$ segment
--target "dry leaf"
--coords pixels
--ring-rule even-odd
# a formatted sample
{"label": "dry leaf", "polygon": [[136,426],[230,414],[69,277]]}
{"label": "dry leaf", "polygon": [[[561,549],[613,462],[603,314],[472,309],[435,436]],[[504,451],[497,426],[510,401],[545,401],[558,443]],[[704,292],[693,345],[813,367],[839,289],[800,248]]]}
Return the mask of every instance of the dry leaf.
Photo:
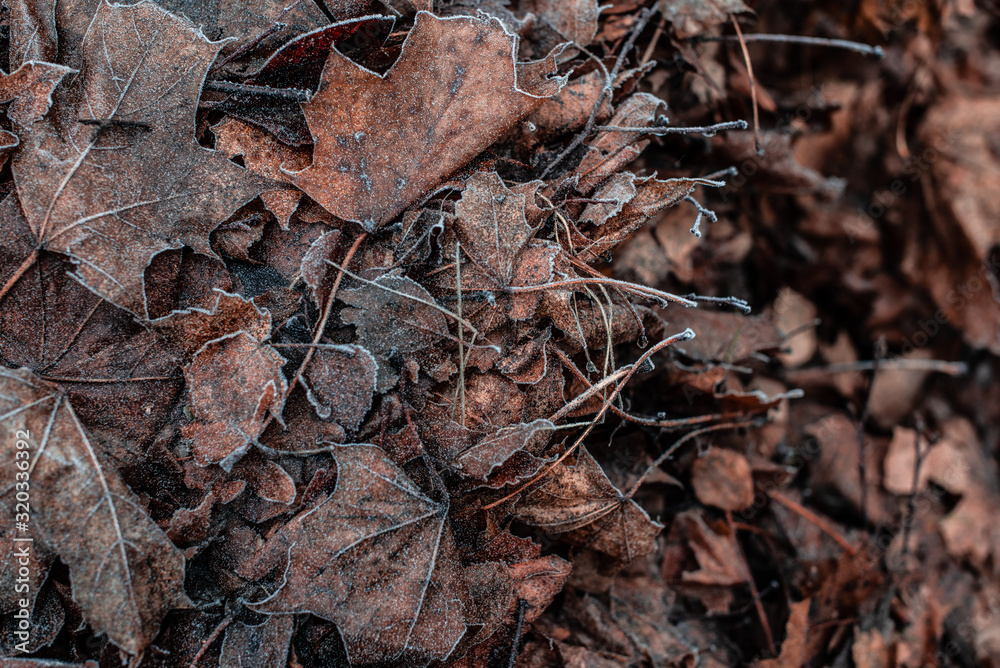
{"label": "dry leaf", "polygon": [[693,490],[699,501],[726,511],[738,511],[750,507],[754,501],[754,488],[750,465],[744,456],[739,453],[717,447],[709,450],[706,454],[695,461],[691,472]]}
{"label": "dry leaf", "polygon": [[4,369],[0,371],[0,421],[9,434],[19,437],[29,447],[14,450],[15,440],[8,440],[11,465],[4,468],[2,487],[12,496],[16,481],[15,452],[27,452],[25,472],[30,471],[31,506],[29,535],[69,566],[75,599],[89,624],[99,633],[107,633],[113,642],[132,655],[140,654],[155,636],[164,615],[173,608],[189,605],[183,590],[184,557],[150,519],[135,496],[104,461],[80,423],[65,394],[56,385],[40,380],[26,369],[14,371]]}
{"label": "dry leaf", "polygon": [[[70,254],[78,263],[77,273],[85,284],[114,303],[142,316],[147,313],[142,274],[156,253],[185,245],[212,257],[207,236],[227,215],[269,187],[265,182],[213,152],[200,147],[193,137],[194,117],[202,80],[219,49],[183,21],[148,2],[134,6],[100,5],[81,45],[83,59],[75,88],[58,97],[49,116],[18,129],[24,148],[13,158],[13,174],[26,216],[39,245]],[[159,65],[164,62],[184,64],[180,67]]]}
{"label": "dry leaf", "polygon": [[194,456],[202,464],[225,462],[228,458],[240,456],[260,434],[266,413],[280,419],[287,383],[281,372],[285,360],[269,346],[262,345],[244,331],[205,343],[183,372],[191,393],[191,408],[195,421],[181,428],[186,438],[192,439]]}
{"label": "dry leaf", "polygon": [[310,510],[297,516],[269,540],[265,550],[289,559],[283,585],[274,595],[253,607],[261,612],[309,612],[338,623],[351,661],[363,663],[396,661],[415,666],[447,657],[465,632],[463,595],[456,579],[459,567],[444,523],[449,506],[426,495],[374,445],[339,446],[334,450],[338,468],[336,491]]}
{"label": "dry leaf", "polygon": [[548,77],[552,64],[515,63],[516,41],[496,19],[460,17],[445,19],[420,11],[398,60],[385,76],[363,69],[334,49],[330,54],[319,91],[303,108],[316,144],[312,166],[288,178],[337,217],[358,222],[371,230],[383,224],[432,189],[558,91],[565,79]]}
{"label": "dry leaf", "polygon": [[654,550],[656,537],[663,526],[650,519],[646,512],[631,499],[626,499],[611,482],[587,450],[581,447],[575,465],[560,464],[535,488],[522,499],[515,508],[515,514],[521,521],[553,533],[575,532],[567,537],[574,542],[605,553],[624,561],[631,561]]}

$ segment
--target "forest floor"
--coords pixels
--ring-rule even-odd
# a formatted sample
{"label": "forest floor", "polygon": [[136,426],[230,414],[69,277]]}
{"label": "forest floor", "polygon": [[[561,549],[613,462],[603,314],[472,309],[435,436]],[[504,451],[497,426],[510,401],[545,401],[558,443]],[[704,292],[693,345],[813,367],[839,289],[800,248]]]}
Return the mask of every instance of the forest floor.
{"label": "forest floor", "polygon": [[126,5],[8,0],[0,18],[0,234],[0,652],[9,666],[429,666],[511,668],[1000,666],[1000,349],[1000,6],[992,0],[870,0],[806,3],[728,0],[438,0],[160,1]]}

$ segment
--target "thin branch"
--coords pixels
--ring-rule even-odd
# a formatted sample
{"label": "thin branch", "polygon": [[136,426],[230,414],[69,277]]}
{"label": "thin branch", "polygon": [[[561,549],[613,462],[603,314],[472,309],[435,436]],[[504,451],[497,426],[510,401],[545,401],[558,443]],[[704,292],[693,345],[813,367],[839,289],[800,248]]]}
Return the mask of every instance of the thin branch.
{"label": "thin branch", "polygon": [[776,490],[767,493],[771,498],[814,525],[829,536],[849,554],[853,556],[858,552],[850,543],[822,518],[795,501]]}
{"label": "thin branch", "polygon": [[642,355],[631,365],[624,367],[628,372],[617,385],[611,394],[605,401],[600,411],[585,430],[572,445],[560,457],[530,480],[520,486],[513,492],[481,508],[485,510],[493,507],[517,495],[546,476],[579,447],[582,442],[601,421],[615,399],[638,369],[642,368],[647,360],[654,354],[669,345],[679,342],[690,340],[695,337],[694,331],[689,328],[684,331],[667,338],[657,343]]}
{"label": "thin branch", "polygon": [[696,238],[701,238],[701,234],[700,227],[703,217],[707,217],[712,223],[717,223],[718,219],[717,214],[713,211],[704,207],[693,197],[689,195],[684,197],[684,201],[692,203],[696,208],[698,213],[695,221],[690,231]]}
{"label": "thin branch", "polygon": [[548,165],[539,177],[543,179],[587,138],[593,129],[597,114],[606,97],[608,97],[612,91],[614,83],[627,55],[633,48],[636,40],[652,16],[655,10],[646,7],[640,13],[627,40],[620,51],[612,70],[609,74],[601,91],[592,109],[585,127],[572,141],[569,146],[552,161]]}
{"label": "thin branch", "polygon": [[763,607],[749,563],[744,550],[737,537],[731,511],[726,510],[726,519],[740,556],[744,563],[746,569],[747,581],[749,585],[759,619],[764,632],[770,654],[774,657],[778,656],[774,642],[773,635],[768,619]]}
{"label": "thin branch", "polygon": [[730,17],[737,34],[747,69],[750,86],[753,112],[753,122],[755,145],[756,150],[759,155],[763,153],[760,133],[759,110],[758,99],[755,78],[749,53],[740,27],[734,15],[731,14]]}
{"label": "thin branch", "polygon": [[715,297],[699,295],[692,293],[685,296],[686,299],[698,302],[709,303],[732,306],[742,311],[746,314],[751,313],[751,307],[747,301],[731,296],[727,297]]}
{"label": "thin branch", "polygon": [[10,278],[6,282],[0,290],[0,300],[2,300],[18,281],[36,261],[38,257],[38,250],[36,249],[29,254]]}
{"label": "thin branch", "polygon": [[597,126],[593,130],[615,132],[630,132],[660,136],[679,134],[700,134],[706,137],[712,137],[720,131],[733,130],[745,130],[748,126],[747,122],[743,120],[723,122],[707,126],[680,127],[640,126],[611,126],[607,125]]}
{"label": "thin branch", "polygon": [[[884,58],[884,52],[882,48],[848,40],[776,34],[747,34],[742,36],[745,43],[760,42],[765,42],[797,44],[849,50],[863,55]],[[740,40],[737,36],[699,36],[691,37],[692,42],[735,42]]]}
{"label": "thin branch", "polygon": [[238,93],[275,98],[296,102],[309,102],[311,95],[311,91],[292,88],[278,88],[217,80],[205,81],[204,89],[212,91],[227,93]]}

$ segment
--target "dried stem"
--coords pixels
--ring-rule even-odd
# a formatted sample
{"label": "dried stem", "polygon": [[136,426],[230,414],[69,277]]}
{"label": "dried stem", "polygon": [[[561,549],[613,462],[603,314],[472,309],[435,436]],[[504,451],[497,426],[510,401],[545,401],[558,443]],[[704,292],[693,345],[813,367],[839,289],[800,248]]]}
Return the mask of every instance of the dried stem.
{"label": "dried stem", "polygon": [[228,615],[213,631],[207,639],[203,642],[201,647],[190,663],[188,668],[197,668],[197,665],[207,650],[227,627],[231,624],[234,619],[233,615]]}
{"label": "dried stem", "polygon": [[641,126],[596,126],[593,130],[616,132],[631,132],[639,134],[647,134],[661,136],[677,134],[701,134],[707,137],[713,137],[717,132],[729,130],[747,130],[748,124],[743,119],[734,121],[723,122],[707,126],[679,127]]}
{"label": "dried stem", "polygon": [[829,536],[843,548],[849,555],[854,555],[858,552],[851,544],[823,519],[803,506],[780,492],[775,490],[767,493],[771,498],[814,525]]}
{"label": "dried stem", "polygon": [[755,145],[756,150],[759,155],[763,153],[760,133],[759,110],[758,99],[755,78],[749,53],[740,27],[734,15],[730,15],[731,20],[737,34],[747,69],[750,86],[753,112],[753,122]]}
{"label": "dried stem", "polygon": [[593,129],[598,111],[605,100],[612,91],[614,83],[627,55],[633,48],[636,40],[654,13],[653,9],[645,8],[640,13],[633,28],[621,50],[611,71],[606,79],[605,83],[592,109],[585,127],[571,142],[568,147],[549,163],[540,176],[543,179],[572,152],[583,143]]}
{"label": "dried stem", "polygon": [[[741,38],[745,43],[760,42],[785,43],[806,45],[849,50],[864,55],[880,58],[884,57],[883,48],[847,40],[777,34],[746,34]],[[691,37],[692,42],[735,42],[740,40],[735,36],[699,36]]]}
{"label": "dried stem", "polygon": [[489,509],[517,495],[549,474],[559,464],[573,453],[601,420],[610,408],[612,403],[638,369],[643,367],[644,363],[654,354],[669,345],[694,338],[695,334],[689,327],[683,332],[676,334],[661,341],[653,346],[629,366],[623,367],[627,372],[604,403],[601,409],[585,430],[571,446],[559,458],[530,480],[520,486],[513,492],[481,508]]}
{"label": "dried stem", "polygon": [[38,250],[36,249],[29,254],[10,278],[8,279],[0,290],[0,300],[2,300],[18,281],[34,263],[38,257]]}
{"label": "dried stem", "polygon": [[770,654],[774,657],[778,656],[774,643],[773,634],[750,568],[749,562],[743,549],[736,535],[736,528],[734,524],[731,511],[726,510],[726,518],[735,543],[746,569],[747,580],[759,619],[764,632]]}

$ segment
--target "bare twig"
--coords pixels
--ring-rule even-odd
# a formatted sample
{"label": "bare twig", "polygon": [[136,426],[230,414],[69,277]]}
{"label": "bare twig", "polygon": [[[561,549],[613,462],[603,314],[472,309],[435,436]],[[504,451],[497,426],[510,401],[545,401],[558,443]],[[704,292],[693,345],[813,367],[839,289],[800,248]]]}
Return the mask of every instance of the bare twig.
{"label": "bare twig", "polygon": [[224,619],[220,623],[203,643],[201,647],[194,657],[189,665],[189,668],[197,668],[197,665],[207,650],[224,630],[231,624],[234,618],[231,614]]}
{"label": "bare twig", "polygon": [[737,34],[747,69],[750,86],[753,111],[753,122],[755,145],[756,150],[759,155],[763,153],[760,133],[759,110],[758,99],[755,78],[749,53],[740,27],[734,15],[730,15],[731,20]]}
{"label": "bare twig", "polygon": [[606,97],[611,94],[614,83],[627,55],[633,48],[636,40],[652,16],[655,10],[646,7],[640,13],[633,28],[621,50],[613,67],[607,78],[603,87],[592,109],[585,127],[571,142],[569,146],[552,161],[547,166],[541,175],[543,179],[587,138],[593,129],[597,114]]}
{"label": "bare twig", "polygon": [[279,88],[218,80],[205,81],[204,88],[208,90],[226,93],[240,93],[259,96],[276,98],[296,102],[308,102],[311,96],[311,91],[292,88]]}
{"label": "bare twig", "polygon": [[517,609],[518,613],[517,618],[517,622],[508,662],[508,668],[514,668],[518,653],[518,649],[523,631],[523,626],[526,612],[529,602],[521,597],[518,601]]}
{"label": "bare twig", "polygon": [[750,565],[742,546],[739,541],[736,534],[736,528],[734,524],[731,511],[726,510],[726,518],[735,543],[746,569],[747,581],[749,585],[759,619],[764,632],[770,654],[774,657],[778,656],[774,643],[773,634],[750,568]]}
{"label": "bare twig", "polygon": [[701,134],[707,137],[712,137],[718,132],[728,130],[747,130],[748,124],[743,120],[723,122],[707,126],[680,127],[642,126],[615,126],[603,125],[592,128],[598,131],[621,132],[631,132],[639,134],[647,134],[660,136],[676,134]]}
{"label": "bare twig", "polygon": [[[764,42],[798,44],[850,50],[859,54],[880,58],[884,58],[884,52],[881,47],[864,44],[847,40],[777,34],[745,34],[742,39],[745,43]],[[735,42],[740,40],[735,36],[719,36],[700,35],[690,38],[694,42]]]}
{"label": "bare twig", "polygon": [[603,404],[602,408],[584,431],[573,444],[559,458],[531,479],[521,485],[513,492],[481,508],[489,509],[517,495],[549,474],[558,465],[573,453],[601,420],[610,408],[612,403],[638,369],[642,368],[646,361],[654,354],[669,345],[694,338],[695,334],[689,327],[683,332],[676,334],[657,343],[642,355],[632,364],[624,368],[627,372]]}
{"label": "bare twig", "polygon": [[829,536],[851,555],[855,555],[858,551],[851,544],[823,519],[800,504],[776,490],[767,493],[771,498],[814,525]]}

